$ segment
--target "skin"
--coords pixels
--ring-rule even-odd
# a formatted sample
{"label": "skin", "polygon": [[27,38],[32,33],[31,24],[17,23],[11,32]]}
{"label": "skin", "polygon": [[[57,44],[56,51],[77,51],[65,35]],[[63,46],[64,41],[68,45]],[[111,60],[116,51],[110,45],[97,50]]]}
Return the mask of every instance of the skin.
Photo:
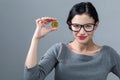
{"label": "skin", "polygon": [[25,64],[27,68],[31,68],[37,65],[38,63],[38,45],[40,41],[41,37],[42,38],[50,32],[55,31],[58,29],[56,28],[46,28],[46,26],[47,24],[52,22],[57,20],[55,19],[57,18],[45,17],[41,17],[43,18],[38,18],[36,21],[36,29],[33,36],[29,50],[26,58]]}
{"label": "skin", "polygon": [[[27,68],[31,68],[37,65],[38,63],[38,45],[41,39],[50,32],[55,31],[58,29],[56,28],[46,28],[46,25],[54,21],[58,21],[57,20],[56,18],[46,17],[41,17],[43,18],[38,18],[36,21],[36,29],[33,36],[31,43],[26,59],[25,64]],[[92,39],[94,32],[94,31],[92,32],[86,32],[82,29],[78,32],[73,32],[74,39],[75,40],[67,45],[69,49],[73,51],[78,54],[84,53],[82,54],[87,55],[94,55],[92,54],[100,50],[101,48],[101,47],[95,44]],[[89,23],[93,23],[94,21],[94,19],[85,14],[81,15],[78,15],[74,16],[73,20],[72,18],[72,23],[84,24]],[[87,36],[87,38],[83,40],[81,40],[76,36],[81,36],[79,35],[83,35]],[[98,27],[98,23],[97,21],[96,26],[95,31],[97,27]],[[40,44],[39,46],[41,46]]]}
{"label": "skin", "polygon": [[[89,56],[93,55],[97,52],[100,51],[101,47],[102,46],[96,45],[93,41],[93,37],[94,33],[98,26],[99,21],[98,23],[97,21],[94,31],[90,32],[86,32],[82,27],[81,30],[78,32],[73,32],[75,31],[72,32],[74,37],[74,41],[70,43],[67,45],[69,49],[78,54],[89,55]],[[71,21],[72,24],[76,23],[79,24],[83,24],[81,25],[89,23],[94,23],[95,22],[93,18],[86,14],[81,14],[83,15],[75,15]],[[83,40],[80,39],[79,36],[85,36],[87,37]]]}

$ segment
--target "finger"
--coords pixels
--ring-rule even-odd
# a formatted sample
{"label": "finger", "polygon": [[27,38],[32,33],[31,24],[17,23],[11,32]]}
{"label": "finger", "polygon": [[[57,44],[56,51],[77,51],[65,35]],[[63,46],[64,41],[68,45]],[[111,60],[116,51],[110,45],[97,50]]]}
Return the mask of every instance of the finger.
{"label": "finger", "polygon": [[40,18],[39,17],[36,21],[36,24],[42,24],[40,23],[45,24],[47,23],[44,19]]}
{"label": "finger", "polygon": [[39,23],[41,20],[41,18],[37,18],[39,19],[36,19],[36,23]]}
{"label": "finger", "polygon": [[56,18],[48,17],[42,17],[41,19],[42,21],[51,22],[57,20]]}
{"label": "finger", "polygon": [[57,18],[49,17],[43,17],[40,19],[55,19]]}
{"label": "finger", "polygon": [[44,17],[36,19],[36,25],[40,25],[44,26],[49,23],[57,20],[56,18],[48,17]]}
{"label": "finger", "polygon": [[50,28],[49,27],[48,32],[56,31],[58,29],[56,28]]}

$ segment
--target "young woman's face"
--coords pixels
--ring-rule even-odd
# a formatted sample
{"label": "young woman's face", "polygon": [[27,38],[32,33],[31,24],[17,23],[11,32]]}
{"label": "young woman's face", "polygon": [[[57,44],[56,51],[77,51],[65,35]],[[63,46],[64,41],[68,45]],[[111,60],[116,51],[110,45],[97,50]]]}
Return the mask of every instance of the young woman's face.
{"label": "young woman's face", "polygon": [[[91,41],[92,41],[92,39],[94,32],[97,27],[98,23],[95,24],[95,23],[94,19],[86,14],[81,14],[83,15],[75,15],[71,21],[71,24],[73,25],[71,25],[74,30],[77,30],[77,27],[79,31],[75,32],[73,30],[73,33],[75,40],[76,41],[80,43],[85,44]],[[79,28],[81,27],[78,25],[84,25],[84,27],[82,26],[80,30]],[[93,26],[94,28],[95,29],[92,28]]]}

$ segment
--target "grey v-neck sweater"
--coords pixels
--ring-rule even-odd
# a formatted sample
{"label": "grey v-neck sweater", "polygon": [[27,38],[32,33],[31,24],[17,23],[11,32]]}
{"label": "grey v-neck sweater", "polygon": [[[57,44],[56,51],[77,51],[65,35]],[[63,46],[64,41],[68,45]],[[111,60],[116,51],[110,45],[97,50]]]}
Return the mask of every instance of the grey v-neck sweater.
{"label": "grey v-neck sweater", "polygon": [[93,56],[84,55],[75,53],[70,50],[66,45],[67,44],[60,43],[56,43],[58,44],[53,45],[45,54],[41,59],[39,64],[34,67],[29,69],[25,67],[24,72],[25,80],[44,80],[48,73],[49,74],[55,67],[55,80],[106,80],[109,73],[112,72],[117,76],[120,78],[120,57],[114,49],[108,46],[103,46],[102,49]]}

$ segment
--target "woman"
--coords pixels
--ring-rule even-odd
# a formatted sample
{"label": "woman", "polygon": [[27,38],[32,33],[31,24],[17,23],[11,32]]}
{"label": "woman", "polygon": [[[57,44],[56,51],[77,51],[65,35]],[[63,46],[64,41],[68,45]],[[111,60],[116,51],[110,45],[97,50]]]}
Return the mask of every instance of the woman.
{"label": "woman", "polygon": [[47,34],[52,31],[54,31],[58,29],[56,28],[49,28],[49,29],[45,27],[47,24],[57,20],[56,18],[47,17],[43,17],[39,19],[36,20],[36,24],[37,26],[36,30],[32,39],[31,45],[26,59],[25,66],[25,80],[44,80],[45,77],[51,72],[54,67],[55,69],[55,80],[106,80],[109,73],[112,72],[120,78],[120,57],[114,49],[108,46],[100,46],[94,43],[93,38],[94,33],[98,26],[99,22],[99,20],[98,15],[94,6],[89,2],[82,2],[73,6],[71,10],[70,11],[67,21],[69,28],[72,31],[74,38],[75,39],[67,44],[62,43],[58,43],[52,46],[45,54],[40,61],[39,65],[37,60],[38,54],[38,44],[40,39]]}

